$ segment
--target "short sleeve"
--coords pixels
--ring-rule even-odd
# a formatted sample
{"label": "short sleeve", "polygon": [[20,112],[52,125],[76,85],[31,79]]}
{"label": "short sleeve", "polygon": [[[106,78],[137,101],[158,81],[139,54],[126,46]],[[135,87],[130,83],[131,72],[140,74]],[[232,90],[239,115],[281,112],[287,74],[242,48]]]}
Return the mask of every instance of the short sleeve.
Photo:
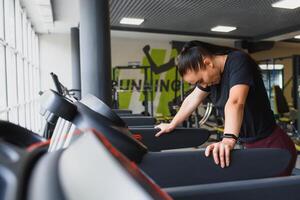
{"label": "short sleeve", "polygon": [[199,86],[201,85],[197,83],[196,87],[205,92],[209,92],[208,93],[212,90],[211,89],[209,86],[204,88],[205,87]]}
{"label": "short sleeve", "polygon": [[229,64],[230,65],[229,80],[229,88],[231,88],[236,85],[240,84],[244,84],[249,86],[249,87],[254,85],[254,68],[256,68],[257,67],[255,62],[251,60],[251,59],[247,54],[240,52],[233,56]]}

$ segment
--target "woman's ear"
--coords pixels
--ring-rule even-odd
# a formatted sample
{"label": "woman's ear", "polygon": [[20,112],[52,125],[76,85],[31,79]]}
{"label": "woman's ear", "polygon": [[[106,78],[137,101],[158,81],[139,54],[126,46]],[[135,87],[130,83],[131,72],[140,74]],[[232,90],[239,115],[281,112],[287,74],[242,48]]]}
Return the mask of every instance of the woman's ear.
{"label": "woman's ear", "polygon": [[209,58],[205,58],[203,61],[203,62],[205,66],[209,66],[213,68],[214,66],[211,59]]}

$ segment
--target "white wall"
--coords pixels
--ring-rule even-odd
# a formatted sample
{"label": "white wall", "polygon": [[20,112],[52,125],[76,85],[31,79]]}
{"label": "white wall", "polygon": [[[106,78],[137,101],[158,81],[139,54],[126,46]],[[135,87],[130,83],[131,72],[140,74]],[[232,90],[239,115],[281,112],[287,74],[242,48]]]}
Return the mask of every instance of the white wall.
{"label": "white wall", "polygon": [[147,44],[148,44],[153,48],[158,48],[162,49],[171,50],[171,45],[167,42],[169,41],[161,41],[146,39],[145,40],[137,39],[126,38],[112,37],[111,40],[111,51],[112,67],[128,65],[128,62],[142,62],[142,58],[145,56],[142,50],[143,47]]}
{"label": "white wall", "polygon": [[72,77],[71,58],[70,35],[66,34],[52,34],[48,35],[39,35],[40,49],[40,58],[41,80],[41,91],[47,90],[50,88],[55,89],[52,79],[49,72],[54,72],[58,77],[62,84],[71,89],[72,83]]}

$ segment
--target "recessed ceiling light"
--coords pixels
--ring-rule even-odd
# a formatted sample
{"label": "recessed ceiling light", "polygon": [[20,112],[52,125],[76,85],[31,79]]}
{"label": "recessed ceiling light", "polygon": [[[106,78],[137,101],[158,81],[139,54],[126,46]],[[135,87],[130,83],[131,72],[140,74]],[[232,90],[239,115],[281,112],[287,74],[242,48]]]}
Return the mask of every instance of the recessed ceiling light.
{"label": "recessed ceiling light", "polygon": [[125,17],[121,19],[120,23],[122,24],[135,25],[139,25],[143,23],[144,19],[138,18],[125,18]]}
{"label": "recessed ceiling light", "polygon": [[296,39],[300,39],[300,35],[297,35],[293,37]]}
{"label": "recessed ceiling light", "polygon": [[284,67],[284,65],[282,64],[259,64],[259,67],[263,70],[282,70]]}
{"label": "recessed ceiling light", "polygon": [[294,9],[300,7],[300,1],[298,0],[282,0],[280,1],[279,1],[275,3],[272,4],[272,7],[282,8],[289,9]]}
{"label": "recessed ceiling light", "polygon": [[238,29],[236,27],[226,26],[218,26],[211,28],[211,31],[220,32],[228,32]]}

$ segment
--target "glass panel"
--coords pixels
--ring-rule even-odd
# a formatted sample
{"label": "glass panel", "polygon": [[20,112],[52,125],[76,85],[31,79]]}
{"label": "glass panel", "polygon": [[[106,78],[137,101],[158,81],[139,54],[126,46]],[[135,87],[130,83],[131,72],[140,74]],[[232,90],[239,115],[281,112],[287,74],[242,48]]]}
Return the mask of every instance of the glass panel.
{"label": "glass panel", "polygon": [[5,39],[9,44],[10,46],[15,47],[15,15],[14,4],[14,0],[4,0],[4,4],[5,24]]}
{"label": "glass panel", "polygon": [[[27,18],[26,13],[23,13],[19,0],[0,0],[0,38],[4,39],[8,44],[7,48],[0,44],[0,89],[1,93],[0,98],[0,111],[4,109],[4,112],[0,113],[0,119],[6,119],[24,126],[29,129],[37,130],[41,122],[41,118],[39,114],[39,103],[37,100],[39,96],[38,93],[40,89],[39,58],[39,48],[38,37],[32,27],[31,23]],[[15,53],[20,52],[21,54]]]}
{"label": "glass panel", "polygon": [[4,3],[3,5],[3,0],[0,0],[0,39],[4,39],[4,12],[3,7]]}
{"label": "glass panel", "polygon": [[24,83],[25,99],[26,104],[25,107],[26,122],[26,126],[29,130],[30,128],[30,105],[29,107],[28,101],[30,100],[29,91],[29,74],[28,63],[24,60],[23,59],[24,73]]}
{"label": "glass panel", "polygon": [[36,67],[40,68],[39,67],[39,40],[38,36],[35,37],[36,51],[36,56],[37,54],[36,59]]}
{"label": "glass panel", "polygon": [[34,58],[35,60],[34,54],[35,44],[34,40],[35,34],[34,30],[31,28],[31,61],[34,65]]}
{"label": "glass panel", "polygon": [[272,86],[275,85],[277,85],[282,88],[283,86],[283,70],[262,70],[262,75],[265,87],[267,91],[269,98],[271,97],[272,90]]}
{"label": "glass panel", "polygon": [[35,67],[34,70],[34,78],[35,84],[34,82],[35,86],[34,84],[35,91],[35,95],[37,99],[35,102],[35,106],[36,110],[35,109],[36,119],[36,131],[39,131],[39,129],[41,126],[41,115],[39,113],[40,106],[39,102],[39,98],[40,99],[38,94],[40,90],[39,83],[39,72],[38,68]]}
{"label": "glass panel", "polygon": [[27,17],[25,13],[23,13],[22,18],[23,21],[22,22],[23,32],[22,30],[23,38],[23,54],[26,58],[27,56],[27,39],[28,41],[27,34]]}
{"label": "glass panel", "polygon": [[19,108],[19,125],[22,125],[20,126],[26,127],[26,121],[25,117],[26,119],[25,110],[25,105],[21,105]]}
{"label": "glass panel", "polygon": [[30,103],[30,108],[31,124],[31,129],[34,129],[34,122],[35,124],[34,115],[35,115],[34,108],[33,100],[34,98],[33,83],[33,72],[32,65],[29,64],[28,66],[29,68],[29,87]]}
{"label": "glass panel", "polygon": [[7,120],[7,113],[4,113],[0,114],[0,119],[3,120]]}
{"label": "glass panel", "polygon": [[32,49],[31,34],[31,25],[32,24],[28,23],[27,28],[27,42],[28,48],[27,46],[28,52],[27,57],[29,61],[31,61],[32,53],[31,54]]}
{"label": "glass panel", "polygon": [[22,18],[21,9],[20,5],[19,0],[15,0],[15,6],[16,22],[16,49],[21,52],[22,52]]}
{"label": "glass panel", "polygon": [[24,72],[23,61],[20,55],[18,55],[17,58],[17,63],[18,83],[18,101],[20,105],[19,110],[19,123],[21,126],[25,126],[26,125],[25,120],[25,108],[23,105],[25,102],[25,89],[24,84],[25,86],[24,76]]}
{"label": "glass panel", "polygon": [[27,129],[31,129],[31,123],[30,108],[30,104],[28,103],[26,103],[25,108],[25,112],[26,118],[25,119],[26,127]]}
{"label": "glass panel", "polygon": [[[2,110],[6,108],[7,106],[6,97],[7,99],[6,92],[6,78],[5,61],[5,48],[0,43],[0,89],[1,93],[0,98],[0,110]],[[1,112],[0,114],[1,116]],[[2,117],[1,119],[3,119]]]}
{"label": "glass panel", "polygon": [[32,31],[32,63],[34,66],[35,68],[36,66],[36,48],[35,37],[35,33],[36,32]]}
{"label": "glass panel", "polygon": [[[8,102],[8,106],[11,108],[17,106],[18,102],[17,89],[17,77],[16,60],[16,56],[13,51],[9,50],[11,49],[6,49],[7,70],[7,82]],[[11,109],[10,113],[9,114],[9,121],[16,123],[18,123],[18,118],[17,109]]]}

